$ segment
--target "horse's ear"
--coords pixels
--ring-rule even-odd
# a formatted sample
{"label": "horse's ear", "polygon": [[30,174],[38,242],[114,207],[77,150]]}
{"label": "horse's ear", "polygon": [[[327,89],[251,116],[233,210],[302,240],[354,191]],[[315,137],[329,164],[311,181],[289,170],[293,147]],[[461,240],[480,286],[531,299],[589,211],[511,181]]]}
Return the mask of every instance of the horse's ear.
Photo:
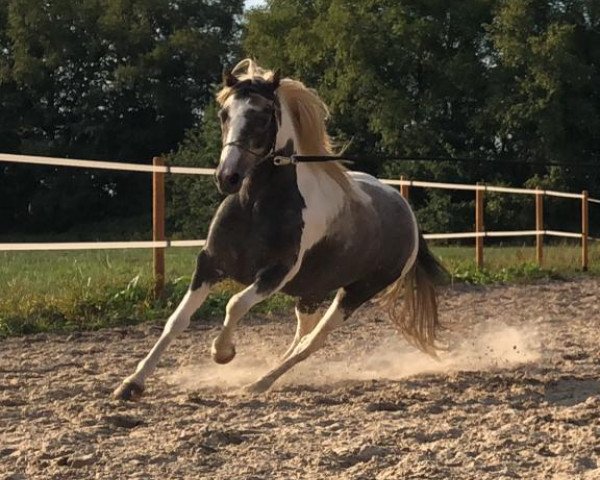
{"label": "horse's ear", "polygon": [[225,69],[223,72],[223,83],[225,87],[232,87],[237,84],[238,80],[232,73],[230,69]]}
{"label": "horse's ear", "polygon": [[280,85],[281,74],[279,69],[276,69],[273,74],[272,78],[272,82],[273,90],[276,90]]}

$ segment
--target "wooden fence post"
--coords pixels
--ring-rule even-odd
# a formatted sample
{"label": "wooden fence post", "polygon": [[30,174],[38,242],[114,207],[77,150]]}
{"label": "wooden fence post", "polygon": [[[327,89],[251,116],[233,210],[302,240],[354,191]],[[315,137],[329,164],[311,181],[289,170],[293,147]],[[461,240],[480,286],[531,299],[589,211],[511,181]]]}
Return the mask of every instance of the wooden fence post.
{"label": "wooden fence post", "polygon": [[[409,185],[401,185],[400,188],[400,192],[402,197],[403,197],[407,200],[409,200],[409,193],[410,189]],[[405,181],[406,180],[404,176],[401,176],[400,179],[401,181]]]}
{"label": "wooden fence post", "polygon": [[[157,242],[165,240],[165,196],[164,173],[155,171],[153,174],[153,241]],[[165,247],[154,247],[153,252],[154,280],[154,294],[155,300],[163,296],[165,280]],[[153,166],[164,166],[164,160],[160,157],[153,157]]]}
{"label": "wooden fence post", "polygon": [[[543,209],[543,204],[544,196],[543,192],[540,191],[535,194],[535,204],[536,226],[536,230],[539,232],[544,230]],[[543,261],[543,241],[544,237],[543,233],[537,233],[536,236],[536,258],[538,266],[542,267]]]}
{"label": "wooden fence post", "polygon": [[[476,190],[476,210],[475,221],[476,233],[484,233],[484,192],[483,188]],[[476,250],[476,265],[478,269],[483,268],[484,262],[484,256],[483,252],[484,246],[484,236],[477,236],[475,240]],[[477,185],[480,186],[479,182]]]}
{"label": "wooden fence post", "polygon": [[582,203],[581,207],[582,215],[582,270],[587,272],[588,268],[589,254],[588,248],[589,226],[589,204],[588,200],[589,198],[588,191],[584,190],[582,193]]}

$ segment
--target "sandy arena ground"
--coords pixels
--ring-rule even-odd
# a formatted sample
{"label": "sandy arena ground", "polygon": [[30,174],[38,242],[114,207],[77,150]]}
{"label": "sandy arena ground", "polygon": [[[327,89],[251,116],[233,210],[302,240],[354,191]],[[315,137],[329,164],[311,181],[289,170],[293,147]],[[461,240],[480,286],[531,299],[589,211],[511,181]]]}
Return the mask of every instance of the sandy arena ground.
{"label": "sandy arena ground", "polygon": [[332,336],[327,347],[284,377],[271,392],[255,397],[239,393],[240,386],[251,381],[275,363],[291,339],[296,324],[292,316],[280,319],[250,318],[238,329],[237,358],[227,366],[212,365],[208,350],[219,324],[197,322],[169,349],[155,376],[150,379],[143,402],[125,403],[110,399],[111,392],[157,339],[161,329],[153,325],[72,335],[39,335],[0,341],[0,478],[15,479],[53,478],[60,479],[445,479],[600,479],[600,279],[582,279],[572,282],[554,282],[535,285],[480,288],[461,286],[444,290],[441,305],[442,318],[458,323],[450,338],[452,349],[437,363],[406,345],[372,307],[361,310],[355,321]]}

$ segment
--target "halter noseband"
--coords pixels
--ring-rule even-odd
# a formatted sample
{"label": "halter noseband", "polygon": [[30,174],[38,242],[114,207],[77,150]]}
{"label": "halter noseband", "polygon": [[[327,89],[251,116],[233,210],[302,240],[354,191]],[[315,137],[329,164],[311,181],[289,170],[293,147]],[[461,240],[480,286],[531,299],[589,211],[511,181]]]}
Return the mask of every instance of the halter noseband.
{"label": "halter noseband", "polygon": [[262,154],[258,154],[246,146],[241,142],[237,140],[235,141],[228,142],[223,145],[223,149],[224,148],[228,146],[234,146],[256,157],[256,158],[260,158]]}

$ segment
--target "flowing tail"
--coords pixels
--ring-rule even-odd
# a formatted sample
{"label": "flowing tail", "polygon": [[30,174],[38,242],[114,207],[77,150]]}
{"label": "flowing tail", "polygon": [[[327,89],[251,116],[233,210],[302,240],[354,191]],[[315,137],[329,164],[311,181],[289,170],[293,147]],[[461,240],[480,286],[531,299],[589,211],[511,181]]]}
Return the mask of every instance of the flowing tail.
{"label": "flowing tail", "polygon": [[391,285],[379,299],[386,309],[389,316],[400,332],[409,342],[424,352],[437,358],[437,343],[439,331],[443,328],[438,317],[438,307],[435,286],[446,281],[448,274],[445,269],[430,251],[423,237],[419,234],[419,248],[416,260],[408,272]]}

